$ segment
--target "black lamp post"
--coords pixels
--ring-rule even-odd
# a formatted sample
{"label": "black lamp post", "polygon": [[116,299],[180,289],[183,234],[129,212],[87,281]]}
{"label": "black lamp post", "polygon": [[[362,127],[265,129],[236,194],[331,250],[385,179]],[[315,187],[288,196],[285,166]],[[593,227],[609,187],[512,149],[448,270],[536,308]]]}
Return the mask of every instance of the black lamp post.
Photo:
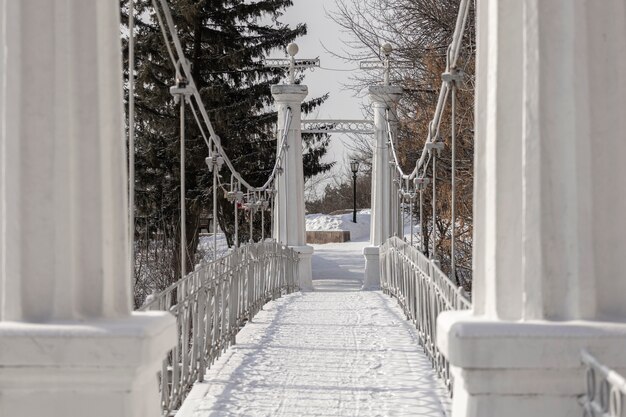
{"label": "black lamp post", "polygon": [[359,162],[355,160],[354,160],[350,162],[350,167],[353,174],[353,222],[357,224],[356,201],[356,183],[357,173],[359,169]]}

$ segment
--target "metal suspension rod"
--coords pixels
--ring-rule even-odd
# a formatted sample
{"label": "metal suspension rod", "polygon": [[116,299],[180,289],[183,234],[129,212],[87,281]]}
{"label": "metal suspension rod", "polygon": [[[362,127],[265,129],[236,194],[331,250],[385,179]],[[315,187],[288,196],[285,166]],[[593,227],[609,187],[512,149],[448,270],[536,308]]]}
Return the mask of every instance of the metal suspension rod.
{"label": "metal suspension rod", "polygon": [[437,158],[435,154],[435,150],[433,148],[432,163],[432,173],[433,177],[432,182],[432,194],[433,192],[432,201],[432,240],[433,244],[431,256],[432,259],[436,259],[436,162]]}
{"label": "metal suspension rod", "polygon": [[[397,192],[394,179],[394,172],[391,164],[387,166],[390,184],[389,192],[391,193],[390,198],[390,219],[391,223],[390,228],[390,236],[398,236],[397,231],[397,222],[398,218],[397,207]],[[391,149],[391,145],[388,140],[388,151]]]}
{"label": "metal suspension rod", "polygon": [[397,204],[398,206],[398,217],[397,226],[399,230],[398,234],[403,241],[405,238],[404,228],[405,220],[404,216],[405,212],[404,192],[402,190],[401,184],[399,184],[397,188],[398,188]]}
{"label": "metal suspension rod", "polygon": [[422,254],[426,249],[424,239],[423,218],[423,191],[422,187],[419,192],[419,215],[420,221],[419,219],[420,233],[420,243]]}
{"label": "metal suspension rod", "polygon": [[274,240],[277,240],[277,236],[274,235],[274,227],[276,223],[275,214],[276,207],[275,204],[276,195],[272,190],[272,195],[270,196],[271,200],[271,204],[270,215],[271,215],[270,222],[270,227],[271,235]]}
{"label": "metal suspension rod", "polygon": [[217,214],[217,199],[218,167],[216,163],[213,166],[213,225],[213,259],[217,259],[217,227],[218,223]]}
{"label": "metal suspension rod", "polygon": [[239,201],[238,200],[239,184],[237,181],[237,185],[235,193],[234,206],[235,229],[235,247],[239,247],[239,228],[238,209],[238,205]]}
{"label": "metal suspension rod", "polygon": [[186,260],[187,256],[186,233],[186,206],[185,201],[186,195],[185,172],[185,96],[179,96],[180,104],[180,196],[181,226],[180,241],[181,249],[180,247],[181,265],[181,278],[186,277]]}
{"label": "metal suspension rod", "polygon": [[275,197],[276,201],[275,206],[274,220],[276,221],[276,234],[275,238],[277,242],[280,242],[281,230],[281,220],[279,215],[281,211],[281,206],[282,202],[279,195],[278,191],[278,187],[280,182],[280,177],[283,173],[279,173],[277,177],[277,185]]}
{"label": "metal suspension rod", "polygon": [[404,225],[405,227],[405,206],[404,199],[400,197],[399,207],[400,205],[400,226],[401,230],[400,231],[400,235],[403,241],[405,240]]}
{"label": "metal suspension rod", "polygon": [[255,202],[252,199],[254,198],[254,194],[251,194],[249,198],[249,204],[248,202],[249,212],[249,242],[252,243],[254,242],[253,237],[253,232],[254,212],[254,206]]}
{"label": "metal suspension rod", "polygon": [[128,41],[129,45],[128,70],[129,77],[128,86],[128,92],[129,96],[128,103],[128,165],[128,179],[129,235],[129,261],[130,275],[133,283],[135,278],[135,238],[135,170],[135,101],[134,97],[135,91],[135,36],[134,31],[135,7],[134,0],[129,0],[128,6],[129,16],[128,20],[129,32],[129,37]]}
{"label": "metal suspension rod", "polygon": [[[171,51],[171,47],[169,44],[169,38],[165,32],[167,28],[176,52],[178,56],[182,73],[186,78],[205,125],[208,130],[211,141],[216,147],[218,152],[224,159],[224,161],[231,172],[248,190],[265,190],[270,182],[275,171],[265,185],[259,189],[250,185],[235,169],[227,155],[222,147],[220,138],[216,134],[211,123],[207,112],[193,78],[189,62],[185,58],[184,51],[179,37],[177,33],[172,15],[166,0],[153,0],[160,26],[164,33],[163,35],[169,51]],[[161,19],[156,2],[158,1],[165,18],[165,24]],[[289,125],[291,121],[290,111],[287,117]],[[172,53],[170,54],[173,63],[176,64]],[[179,67],[175,65],[177,73],[179,73]],[[202,125],[198,127],[203,131]]]}
{"label": "metal suspension rod", "polygon": [[457,90],[456,83],[453,81],[451,88],[451,155],[451,172],[451,224],[451,277],[454,282],[457,282],[456,274],[455,255],[455,243],[456,221],[456,94]]}
{"label": "metal suspension rod", "polygon": [[411,194],[411,197],[409,209],[410,232],[410,245],[413,246],[414,240],[414,229],[413,212],[414,198],[414,194]]}
{"label": "metal suspension rod", "polygon": [[261,207],[261,242],[264,242],[265,238],[265,206],[267,197],[265,194],[264,196]]}

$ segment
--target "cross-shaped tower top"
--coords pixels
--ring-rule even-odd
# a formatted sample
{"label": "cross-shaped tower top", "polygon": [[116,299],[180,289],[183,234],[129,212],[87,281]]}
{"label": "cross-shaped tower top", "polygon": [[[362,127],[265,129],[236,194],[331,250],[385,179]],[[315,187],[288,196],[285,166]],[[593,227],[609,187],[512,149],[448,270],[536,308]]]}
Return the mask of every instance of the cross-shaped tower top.
{"label": "cross-shaped tower top", "polygon": [[319,58],[309,59],[294,59],[299,50],[298,44],[292,43],[287,46],[287,52],[290,58],[286,59],[266,59],[265,64],[266,67],[283,68],[289,68],[289,84],[295,84],[295,71],[308,68],[318,67],[320,66],[320,62]]}
{"label": "cross-shaped tower top", "polygon": [[384,69],[384,85],[390,85],[390,75],[392,64],[394,68],[403,69],[414,68],[414,64],[410,61],[404,61],[392,60],[390,57],[393,50],[392,46],[388,43],[381,46],[381,51],[384,55],[384,59],[377,61],[362,61],[360,64],[360,68],[363,70],[380,69]]}

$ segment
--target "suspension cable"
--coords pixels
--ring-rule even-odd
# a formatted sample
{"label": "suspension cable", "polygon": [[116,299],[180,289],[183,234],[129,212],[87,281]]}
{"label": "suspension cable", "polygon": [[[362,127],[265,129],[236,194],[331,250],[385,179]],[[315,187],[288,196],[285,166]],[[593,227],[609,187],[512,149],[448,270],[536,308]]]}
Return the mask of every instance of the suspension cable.
{"label": "suspension cable", "polygon": [[431,259],[436,260],[436,162],[438,156],[434,155],[435,150],[433,149],[430,151],[433,152],[432,159],[432,241],[433,243],[431,255]]}
{"label": "suspension cable", "polygon": [[409,207],[409,211],[410,231],[410,245],[413,246],[414,242],[414,230],[413,213],[413,209],[415,197],[415,189],[411,195],[411,197]]}
{"label": "suspension cable", "polygon": [[423,211],[423,187],[420,187],[419,194],[419,206],[420,228],[420,240],[421,252],[425,252],[426,249],[424,237]]}
{"label": "suspension cable", "polygon": [[451,166],[451,279],[456,283],[458,283],[456,276],[455,254],[456,210],[456,93],[457,89],[456,82],[453,82],[451,88],[451,154],[452,152],[451,159],[452,159]]}
{"label": "suspension cable", "polygon": [[264,195],[261,208],[261,241],[262,243],[265,239],[265,213],[267,197],[267,195],[264,191]]}
{"label": "suspension cable", "polygon": [[[190,97],[181,96],[181,233],[181,270],[183,277],[186,272],[186,264],[185,260],[187,255],[186,234],[185,190],[184,166],[185,162],[184,147],[185,122],[184,105],[185,100],[191,109],[194,120],[199,129],[213,162],[216,154],[220,156],[230,172],[231,176],[231,192],[232,190],[232,178],[236,179],[237,189],[236,198],[234,202],[235,218],[235,244],[239,246],[238,215],[238,210],[240,187],[244,187],[249,195],[259,192],[265,192],[274,186],[278,176],[283,170],[282,164],[286,158],[288,133],[291,128],[293,113],[290,107],[286,110],[283,135],[277,145],[278,149],[275,163],[268,178],[261,187],[254,187],[244,179],[242,175],[235,169],[230,159],[223,148],[219,137],[215,132],[191,72],[190,64],[187,60],[170,11],[166,0],[152,0],[156,18],[161,31],[168,55],[176,74],[176,79],[185,79],[187,91]],[[213,219],[214,225],[213,250],[217,254],[217,186],[223,187],[219,181],[221,164],[213,166]],[[252,238],[254,216],[251,210],[251,240]]]}
{"label": "suspension cable", "polygon": [[187,248],[186,233],[186,194],[185,171],[185,97],[184,96],[179,96],[180,104],[180,219],[181,227],[180,238],[181,274],[181,278],[186,277]]}
{"label": "suspension cable", "polygon": [[[264,190],[269,186],[270,180],[264,187],[258,188],[251,185],[244,179],[234,167],[223,148],[219,137],[214,130],[192,75],[189,63],[185,58],[184,52],[174,24],[174,22],[166,0],[158,0],[161,5],[162,11],[165,17],[166,26],[173,43],[177,54],[179,58],[177,62],[180,63],[183,72],[189,83],[190,90],[202,117],[205,126],[207,127],[211,141],[215,146],[218,152],[224,159],[225,163],[231,172],[247,190]],[[164,36],[165,42],[168,43],[167,36]],[[157,0],[153,0],[154,7]]]}
{"label": "suspension cable", "polygon": [[[395,147],[390,128],[388,131],[392,145],[392,151],[393,161],[400,176],[404,179],[412,180],[418,177],[420,168],[424,173],[428,165],[429,159],[428,145],[439,140],[442,116],[445,108],[450,90],[449,82],[442,81],[436,108],[432,119],[429,125],[428,134],[420,156],[412,172],[407,175],[401,168],[396,153]],[[446,63],[446,72],[456,69],[461,49],[461,45],[465,30],[471,4],[470,0],[461,0],[458,13],[452,40],[448,48]],[[389,118],[387,114],[388,129],[389,127]]]}
{"label": "suspension cable", "polygon": [[162,34],[167,51],[171,62],[176,72],[177,79],[180,76],[179,69],[168,38],[167,31],[157,4],[157,0],[152,0],[153,7],[157,18],[158,24]]}
{"label": "suspension cable", "polygon": [[129,31],[128,46],[129,50],[128,65],[128,92],[129,96],[128,101],[128,179],[129,235],[129,258],[130,276],[133,283],[135,279],[135,180],[135,100],[134,96],[135,92],[135,27],[134,23],[135,15],[135,0],[129,0],[128,5],[128,21]]}
{"label": "suspension cable", "polygon": [[[454,33],[447,58],[446,70],[449,71],[456,68],[460,54],[462,41],[465,31],[471,3],[469,0],[461,0]],[[448,83],[442,81],[437,105],[428,133],[426,144],[436,141],[439,137],[439,131],[441,120],[448,95]],[[415,177],[418,171],[424,164],[428,153],[428,149],[425,145],[414,170],[410,175],[411,179]],[[436,130],[432,128],[436,126]]]}
{"label": "suspension cable", "polygon": [[[213,163],[213,259],[217,259],[217,213],[217,189],[218,175],[219,167],[216,158],[211,158]],[[212,150],[212,156],[214,156],[213,149]]]}

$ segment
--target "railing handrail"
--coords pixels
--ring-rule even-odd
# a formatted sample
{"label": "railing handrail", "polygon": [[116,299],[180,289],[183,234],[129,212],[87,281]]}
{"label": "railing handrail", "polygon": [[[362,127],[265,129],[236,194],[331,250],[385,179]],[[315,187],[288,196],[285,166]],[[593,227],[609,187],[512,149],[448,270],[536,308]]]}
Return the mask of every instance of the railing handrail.
{"label": "railing handrail", "polygon": [[435,261],[429,259],[415,247],[397,237],[392,237],[383,244],[380,251],[381,279],[381,284],[383,291],[397,300],[407,316],[414,324],[418,332],[420,343],[431,360],[433,366],[451,392],[452,386],[452,380],[447,359],[440,352],[436,342],[436,318],[442,311],[467,309],[471,308],[471,302],[462,287],[457,287],[452,280],[443,273]]}
{"label": "railing handrail", "polygon": [[244,245],[230,251],[220,258],[197,265],[195,269],[183,278],[169,286],[143,305],[140,310],[162,310],[171,312],[176,318],[178,333],[178,342],[175,348],[166,355],[160,374],[161,401],[164,416],[168,416],[179,407],[194,383],[203,380],[205,370],[217,359],[226,348],[235,343],[235,337],[241,327],[259,311],[266,302],[297,290],[296,277],[299,258],[294,250],[273,240]]}
{"label": "railing handrail", "polygon": [[[403,240],[396,236],[389,238],[387,242],[392,243],[396,246],[400,245],[404,248],[411,251],[424,262],[430,264],[430,265],[441,279],[449,288],[453,288],[458,294],[464,305],[468,310],[471,306],[471,302],[467,295],[467,294],[463,287],[458,286],[443,272],[441,270],[437,263],[427,257],[416,247]],[[439,291],[443,290],[438,282],[434,281],[433,284],[437,287]]]}
{"label": "railing handrail", "polygon": [[[586,393],[580,398],[580,402],[583,407],[584,415],[588,417],[602,416],[603,417],[621,417],[623,397],[626,393],[626,379],[616,371],[603,364],[595,357],[584,349],[581,353],[582,364],[586,366]],[[602,378],[598,381],[597,374]]]}

